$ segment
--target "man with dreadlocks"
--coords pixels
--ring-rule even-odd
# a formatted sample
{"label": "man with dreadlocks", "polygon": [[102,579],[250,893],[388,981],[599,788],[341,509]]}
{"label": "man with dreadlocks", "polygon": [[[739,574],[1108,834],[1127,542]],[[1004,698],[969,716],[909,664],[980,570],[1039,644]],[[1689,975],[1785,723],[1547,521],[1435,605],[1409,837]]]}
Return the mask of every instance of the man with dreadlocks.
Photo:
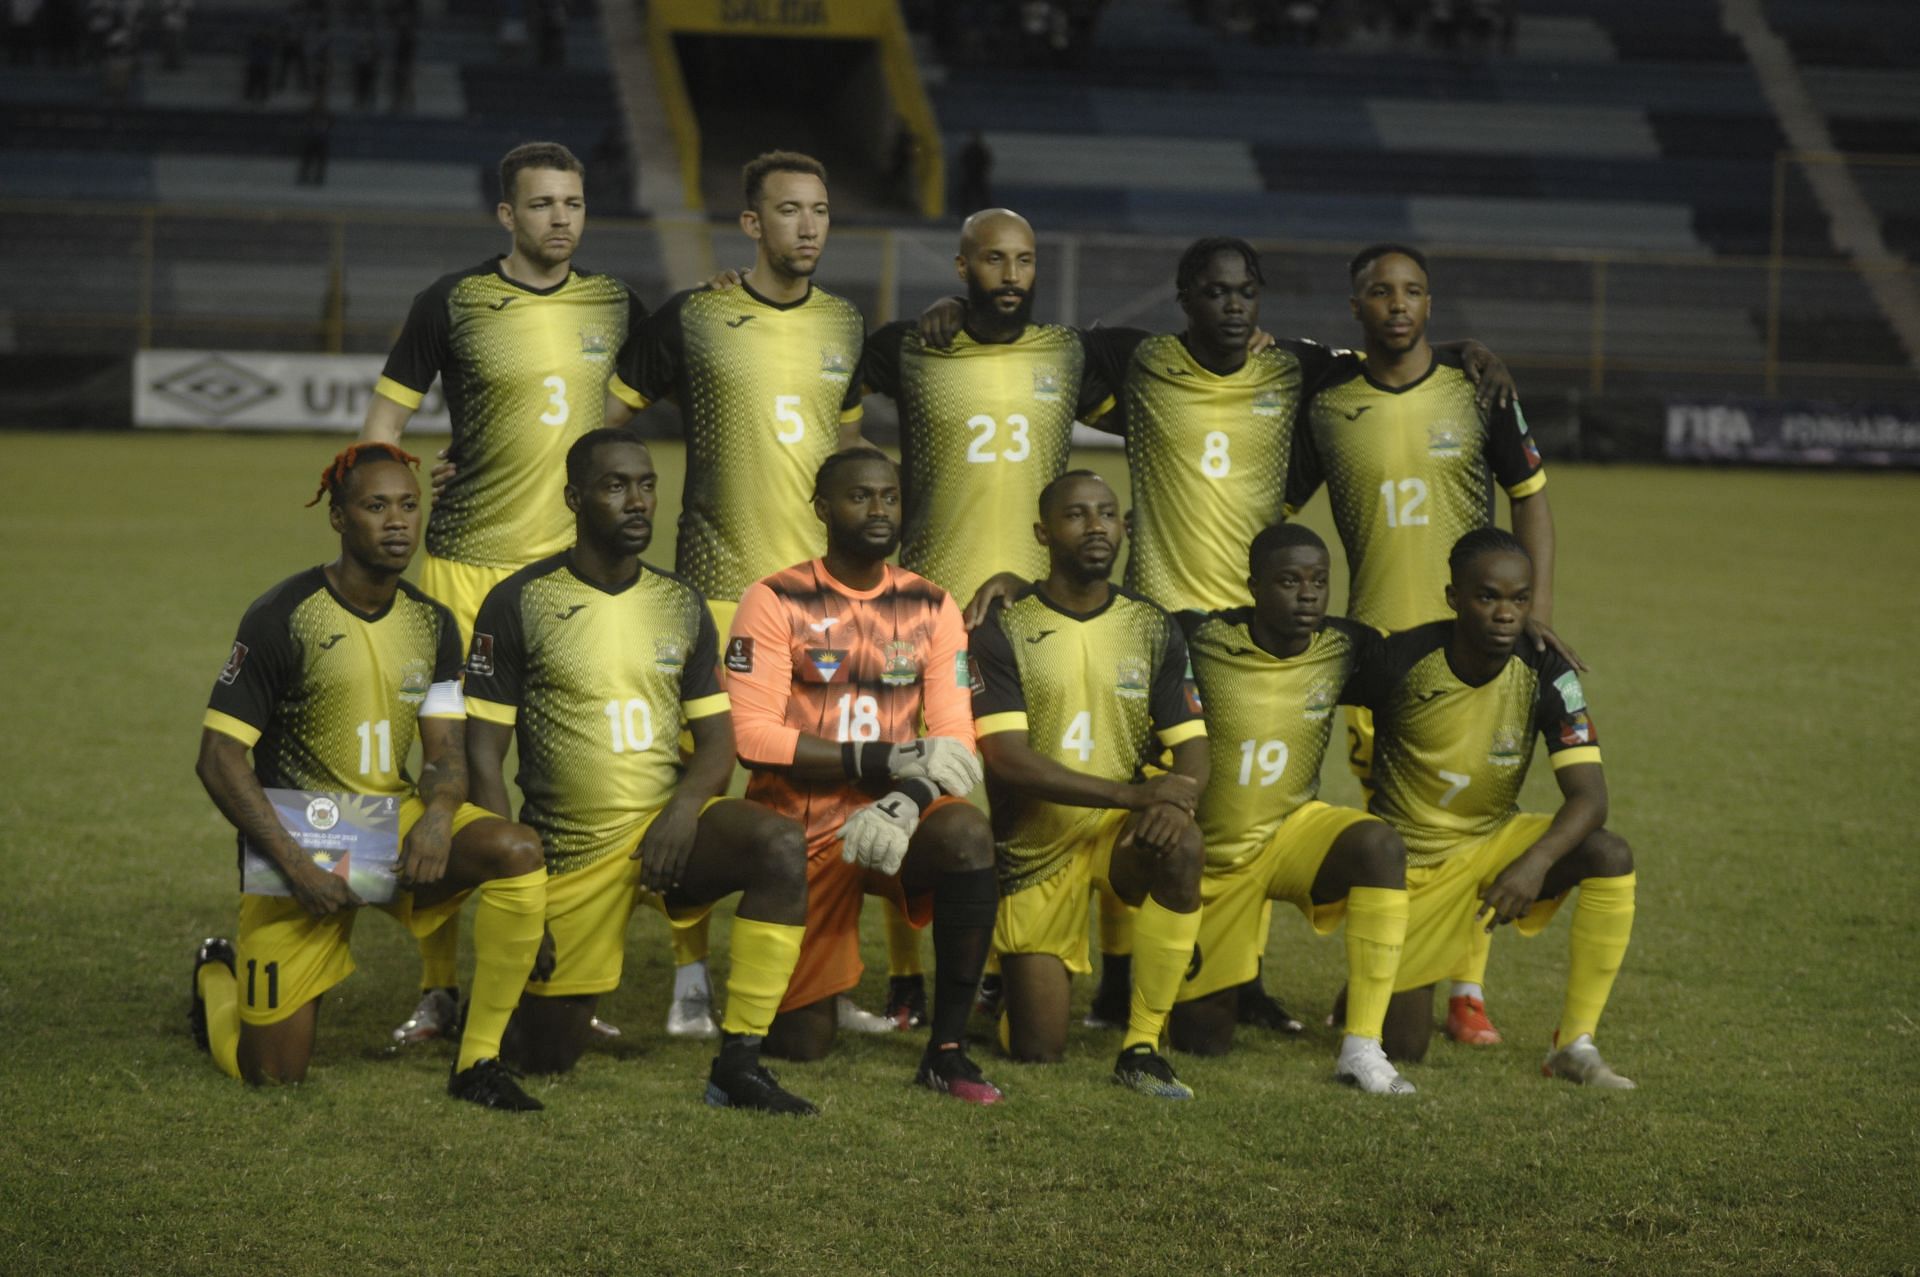
{"label": "man with dreadlocks", "polygon": [[[467,1023],[448,1083],[449,1094],[493,1109],[540,1110],[499,1059],[501,1037],[536,960],[546,902],[546,876],[537,834],[466,802],[465,706],[459,680],[462,655],[458,630],[449,610],[400,578],[420,540],[422,513],[415,458],[390,444],[356,444],[341,452],[321,475],[339,545],[338,558],[290,577],[259,597],[246,611],[204,717],[197,773],[217,807],[239,832],[242,846],[271,861],[285,881],[287,895],[243,894],[237,943],[209,938],[196,954],[190,1017],[197,1040],[224,1072],[252,1083],[300,1083],[308,1073],[321,997],[353,971],[349,938],[362,901],[344,878],[321,868],[281,824],[266,790],[325,791],[338,809],[348,798],[399,799],[398,893],[381,908],[422,938],[452,919],[468,895],[479,894],[475,925],[476,972]],[[424,759],[417,783],[404,770],[417,735]]]}

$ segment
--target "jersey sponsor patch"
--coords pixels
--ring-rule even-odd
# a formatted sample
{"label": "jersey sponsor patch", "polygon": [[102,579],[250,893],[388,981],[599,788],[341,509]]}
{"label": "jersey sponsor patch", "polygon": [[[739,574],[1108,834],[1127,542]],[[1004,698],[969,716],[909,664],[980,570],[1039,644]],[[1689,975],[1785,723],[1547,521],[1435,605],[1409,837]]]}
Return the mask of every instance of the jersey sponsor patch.
{"label": "jersey sponsor patch", "polygon": [[236,681],[250,650],[246,644],[235,640],[228,660],[225,664],[218,680],[221,684],[231,685]]}
{"label": "jersey sponsor patch", "polygon": [[1576,672],[1568,671],[1554,680],[1554,687],[1559,694],[1565,709],[1570,713],[1583,710],[1587,707],[1583,690]]}
{"label": "jersey sponsor patch", "polygon": [[753,672],[753,638],[749,636],[735,636],[729,639],[725,657],[725,666],[729,672],[746,674]]}
{"label": "jersey sponsor patch", "polygon": [[491,634],[476,632],[473,636],[466,672],[471,675],[483,677],[491,676],[494,672],[494,638]]}

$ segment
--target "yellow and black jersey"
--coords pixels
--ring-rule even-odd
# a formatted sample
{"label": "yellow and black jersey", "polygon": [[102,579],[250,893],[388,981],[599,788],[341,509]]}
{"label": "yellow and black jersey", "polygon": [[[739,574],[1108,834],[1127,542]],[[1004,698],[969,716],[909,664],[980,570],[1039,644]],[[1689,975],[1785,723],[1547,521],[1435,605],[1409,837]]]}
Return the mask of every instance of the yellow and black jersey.
{"label": "yellow and black jersey", "polygon": [[1543,737],[1553,768],[1601,761],[1597,733],[1577,673],[1551,648],[1541,653],[1524,639],[1501,671],[1485,684],[1471,685],[1456,675],[1446,654],[1455,623],[1444,620],[1391,635],[1370,651],[1352,686],[1354,701],[1373,710],[1376,737],[1370,810],[1393,825],[1408,846],[1411,865],[1434,864],[1462,842],[1490,833],[1518,809],[1517,800],[1530,764],[1535,733]]}
{"label": "yellow and black jersey", "polygon": [[564,502],[564,457],[573,440],[603,424],[606,386],[615,354],[647,312],[631,288],[615,277],[576,270],[550,289],[532,289],[505,277],[498,258],[439,280],[417,296],[376,388],[378,394],[417,410],[437,374],[441,376],[452,425],[451,456],[457,471],[433,503],[426,536],[427,550],[437,558],[494,568],[515,568],[570,544],[575,523]]}
{"label": "yellow and black jersey", "polygon": [[1307,389],[1333,361],[1334,351],[1307,340],[1282,340],[1225,376],[1211,372],[1193,357],[1181,337],[1118,329],[1090,333],[1097,359],[1118,388],[1117,410],[1101,426],[1124,434],[1132,492],[1133,526],[1125,580],[1128,587],[1171,610],[1217,610],[1248,603],[1246,552],[1253,535],[1282,518],[1295,430]]}
{"label": "yellow and black jersey", "polygon": [[1384,642],[1374,630],[1342,618],[1328,618],[1301,654],[1282,659],[1261,648],[1250,633],[1251,607],[1212,613],[1183,612],[1177,618],[1187,637],[1191,667],[1206,709],[1210,756],[1209,780],[1198,810],[1210,870],[1228,870],[1261,850],[1289,815],[1318,796],[1322,761],[1330,738],[1335,706],[1350,696],[1349,684],[1370,648]]}
{"label": "yellow and black jersey", "polygon": [[946,589],[963,607],[990,575],[1011,570],[1031,579],[1046,575],[1048,558],[1031,531],[1041,490],[1066,470],[1074,420],[1097,418],[1111,401],[1103,382],[1090,374],[1082,334],[1066,326],[1032,323],[1013,342],[982,343],[963,331],[946,350],[924,346],[912,321],[886,325],[868,337],[863,373],[865,388],[892,398],[899,410],[905,517],[900,563]]}
{"label": "yellow and black jersey", "polygon": [[[979,737],[1016,730],[1025,733],[1033,750],[1073,770],[1117,781],[1130,781],[1163,749],[1206,734],[1199,695],[1187,676],[1187,644],[1170,616],[1150,601],[1117,588],[1103,607],[1085,615],[1059,608],[1035,585],[994,611],[970,636],[975,726]],[[1049,854],[1087,810],[1030,799],[1005,791],[989,773],[989,794],[1004,892],[1030,886],[1060,862]]]}
{"label": "yellow and black jersey", "polygon": [[1383,631],[1406,629],[1447,616],[1444,597],[1449,549],[1462,534],[1494,523],[1493,484],[1496,480],[1516,500],[1539,491],[1547,483],[1541,456],[1516,400],[1510,408],[1482,410],[1457,353],[1437,350],[1427,375],[1403,388],[1386,387],[1370,379],[1359,356],[1343,355],[1314,389],[1289,484],[1288,506],[1299,510],[1324,480],[1351,571],[1348,615]]}
{"label": "yellow and black jersey", "polygon": [[575,576],[564,552],[523,568],[490,591],[478,614],[465,674],[469,711],[474,717],[514,726],[519,752],[518,782],[525,798],[519,818],[541,834],[551,873],[571,872],[630,848],[616,842],[641,816],[666,804],[682,772],[678,741],[686,722],[730,709],[719,682],[717,632],[700,592],[677,577],[643,565],[636,580],[612,592]]}
{"label": "yellow and black jersey", "polygon": [[335,592],[321,567],[314,567],[287,579],[257,599],[244,614],[226,664],[213,689],[203,725],[251,746],[255,773],[263,787],[320,790],[373,795],[405,795],[414,785],[404,766],[415,739],[418,716],[465,718],[458,691],[460,660],[458,631],[450,611],[403,580],[387,608],[372,616],[357,611]]}
{"label": "yellow and black jersey", "polygon": [[686,441],[686,474],[675,569],[709,598],[735,602],[753,582],[821,552],[823,533],[811,510],[812,481],[820,464],[837,449],[840,426],[861,416],[860,362],[865,324],[854,304],[815,286],[797,303],[774,303],[744,286],[726,291],[690,290],[676,295],[622,348],[610,389],[636,410],[665,397],[678,403]]}

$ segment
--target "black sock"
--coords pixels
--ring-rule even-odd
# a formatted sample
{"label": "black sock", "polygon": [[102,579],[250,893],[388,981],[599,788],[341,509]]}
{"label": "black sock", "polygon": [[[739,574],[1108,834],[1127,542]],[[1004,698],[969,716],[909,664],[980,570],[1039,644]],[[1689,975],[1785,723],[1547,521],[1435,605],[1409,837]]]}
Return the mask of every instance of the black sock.
{"label": "black sock", "polygon": [[719,1055],[730,1062],[740,1062],[752,1067],[758,1063],[764,1038],[758,1035],[729,1033],[722,1032]]}
{"label": "black sock", "polygon": [[1130,1002],[1131,992],[1131,954],[1103,954],[1101,979],[1096,990],[1096,1000],[1120,999]]}
{"label": "black sock", "polygon": [[964,1031],[989,951],[999,898],[995,870],[990,867],[977,870],[941,873],[934,888],[933,944],[935,956],[934,996],[931,1014],[932,1046],[964,1041]]}

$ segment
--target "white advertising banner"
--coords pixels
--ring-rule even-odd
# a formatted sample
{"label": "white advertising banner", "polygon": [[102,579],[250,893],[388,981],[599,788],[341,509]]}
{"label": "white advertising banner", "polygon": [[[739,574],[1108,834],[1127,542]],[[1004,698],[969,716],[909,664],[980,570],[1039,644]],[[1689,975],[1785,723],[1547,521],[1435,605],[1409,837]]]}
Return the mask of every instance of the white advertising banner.
{"label": "white advertising banner", "polygon": [[[363,423],[368,403],[385,362],[384,356],[185,350],[143,350],[135,354],[133,382],[133,422],[138,427],[206,427],[249,430],[323,430],[355,433]],[[408,431],[447,432],[450,427],[440,386],[437,381],[412,419]]]}

